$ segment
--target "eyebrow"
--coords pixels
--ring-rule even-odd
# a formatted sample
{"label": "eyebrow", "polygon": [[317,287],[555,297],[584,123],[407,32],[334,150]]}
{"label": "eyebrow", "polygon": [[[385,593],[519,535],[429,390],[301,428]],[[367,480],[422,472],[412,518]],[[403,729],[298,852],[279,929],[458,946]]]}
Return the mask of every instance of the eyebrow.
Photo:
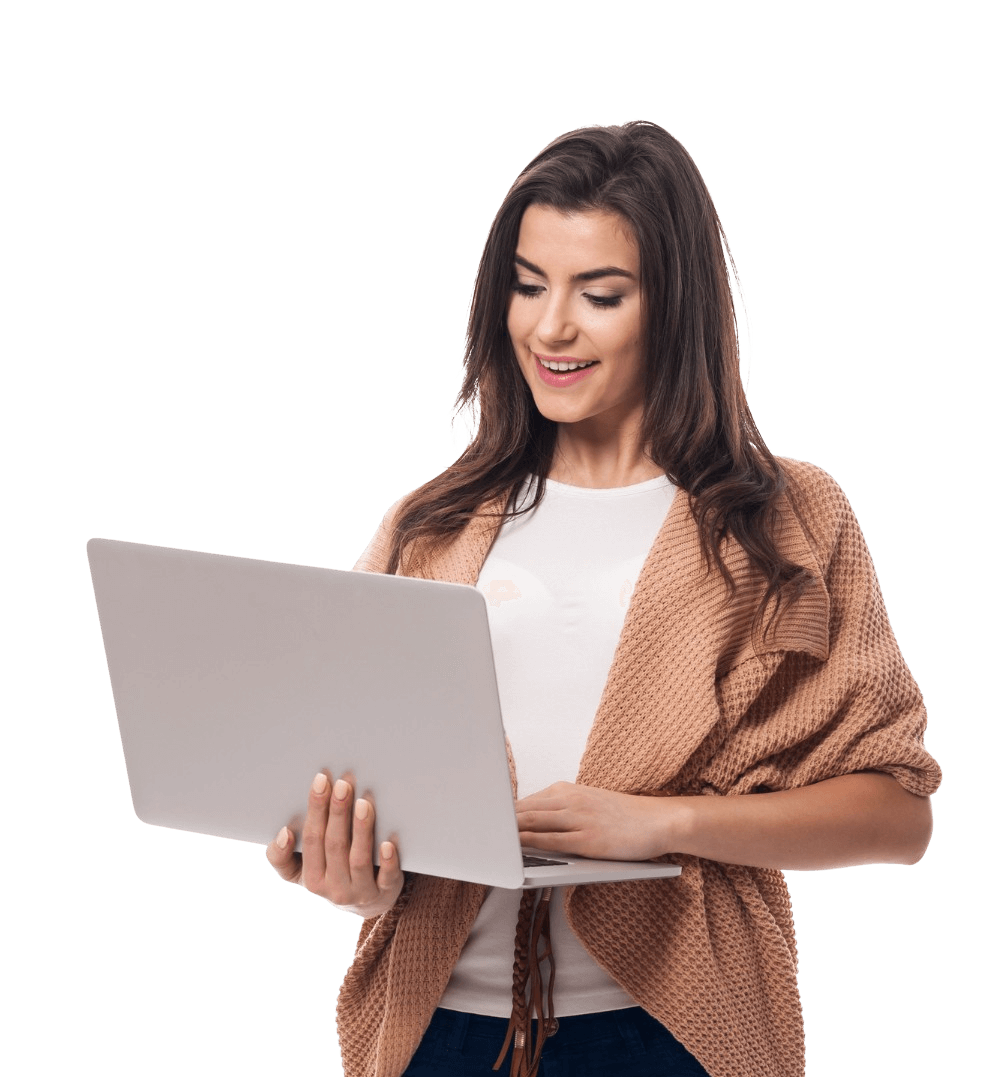
{"label": "eyebrow", "polygon": [[[571,279],[571,283],[582,283],[613,276],[626,278],[633,281],[636,279],[634,274],[622,268],[613,266],[607,266],[575,274]],[[547,279],[547,276],[541,268],[531,263],[520,255],[515,254],[514,261],[520,266]]]}

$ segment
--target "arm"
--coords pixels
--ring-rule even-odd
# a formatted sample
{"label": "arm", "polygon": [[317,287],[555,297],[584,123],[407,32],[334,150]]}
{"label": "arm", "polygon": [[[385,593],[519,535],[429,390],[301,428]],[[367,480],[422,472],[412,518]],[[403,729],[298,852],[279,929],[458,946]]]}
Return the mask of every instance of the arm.
{"label": "arm", "polygon": [[734,797],[687,797],[689,812],[682,840],[692,854],[730,863],[754,866],[806,870],[874,863],[915,864],[922,856],[931,837],[931,800],[908,793],[895,779],[885,773],[865,772],[837,777],[796,789]]}
{"label": "arm", "polygon": [[726,863],[766,868],[807,870],[870,863],[917,863],[928,844],[931,831],[930,799],[909,794],[888,774],[867,772],[844,775],[791,790],[735,796],[646,797],[625,794],[560,782],[516,803],[521,843],[538,849],[615,859],[648,859],[660,855],[687,854]]}

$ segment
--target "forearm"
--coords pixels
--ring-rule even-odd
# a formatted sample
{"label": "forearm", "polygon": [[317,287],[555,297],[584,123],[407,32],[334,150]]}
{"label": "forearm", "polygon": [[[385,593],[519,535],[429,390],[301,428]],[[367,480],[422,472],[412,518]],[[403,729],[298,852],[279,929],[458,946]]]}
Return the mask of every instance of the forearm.
{"label": "forearm", "polygon": [[830,868],[869,863],[914,863],[921,858],[932,832],[929,799],[908,794],[890,775],[866,772],[842,776],[792,790],[736,796],[708,796],[665,798],[662,802],[662,843],[664,853],[683,853],[730,864],[798,870]]}

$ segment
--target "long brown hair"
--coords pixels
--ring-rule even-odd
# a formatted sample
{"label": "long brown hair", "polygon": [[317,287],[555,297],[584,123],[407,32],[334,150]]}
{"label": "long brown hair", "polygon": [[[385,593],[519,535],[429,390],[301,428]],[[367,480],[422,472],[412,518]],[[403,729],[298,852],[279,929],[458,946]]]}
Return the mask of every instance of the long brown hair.
{"label": "long brown hair", "polygon": [[[388,571],[409,570],[425,555],[447,544],[486,503],[505,498],[496,523],[532,509],[542,497],[555,446],[556,424],[540,414],[519,368],[507,329],[507,310],[514,279],[514,258],[522,215],[532,203],[566,212],[601,210],[616,213],[628,223],[639,249],[645,337],[645,403],[641,435],[650,457],[690,499],[706,564],[720,570],[732,594],[734,583],[720,552],[727,534],[738,542],[767,582],[756,616],[761,618],[769,598],[790,599],[809,581],[809,571],[785,559],[775,545],[776,499],[786,485],[784,475],[755,427],[740,381],[736,320],[725,260],[729,247],[707,188],[693,160],[677,140],[656,124],[636,120],[621,126],[584,128],[562,135],[537,155],[519,175],[494,219],[479,266],[468,327],[464,380],[455,405],[460,409],[478,405],[478,428],[469,446],[447,470],[409,495],[398,511]],[[518,509],[513,502],[525,478],[537,475],[533,498]]]}

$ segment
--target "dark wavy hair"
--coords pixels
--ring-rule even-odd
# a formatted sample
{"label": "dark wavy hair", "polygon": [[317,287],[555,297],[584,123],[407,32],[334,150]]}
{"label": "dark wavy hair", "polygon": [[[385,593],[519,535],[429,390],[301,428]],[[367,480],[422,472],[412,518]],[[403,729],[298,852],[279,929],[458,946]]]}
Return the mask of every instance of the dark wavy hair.
{"label": "dark wavy hair", "polygon": [[[447,544],[488,501],[505,498],[496,523],[530,510],[542,497],[555,446],[556,424],[540,414],[519,368],[507,328],[507,311],[515,278],[514,258],[522,215],[530,204],[569,212],[598,210],[616,213],[628,223],[639,251],[646,366],[642,436],[650,457],[689,498],[707,567],[720,570],[732,595],[736,587],[720,553],[726,535],[736,539],[767,583],[756,613],[759,621],[770,598],[777,597],[775,611],[809,582],[809,571],[783,558],[774,541],[778,498],[786,478],[755,427],[740,381],[736,318],[727,270],[728,245],[708,190],[693,160],[677,140],[656,124],[637,120],[620,126],[583,128],[566,133],[547,146],[519,175],[494,219],[478,269],[468,328],[464,379],[455,407],[478,407],[478,428],[469,446],[447,470],[406,497],[397,513],[388,572],[415,570],[423,556]],[[516,509],[515,498],[525,478],[538,475],[533,498]]]}

